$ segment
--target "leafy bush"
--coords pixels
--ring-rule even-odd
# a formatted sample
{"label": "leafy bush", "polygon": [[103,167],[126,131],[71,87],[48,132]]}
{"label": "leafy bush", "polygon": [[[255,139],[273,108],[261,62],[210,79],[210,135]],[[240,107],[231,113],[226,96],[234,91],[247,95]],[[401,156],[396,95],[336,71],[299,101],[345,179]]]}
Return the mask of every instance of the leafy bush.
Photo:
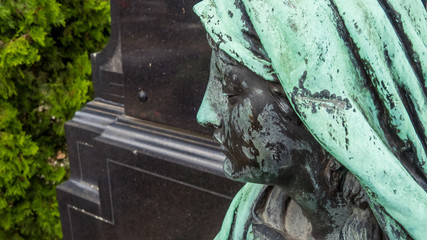
{"label": "leafy bush", "polygon": [[99,51],[106,43],[109,36],[110,16],[108,0],[0,0],[0,239],[61,239],[62,235],[55,193],[55,187],[67,176],[66,163],[64,125],[82,105],[89,100],[92,91],[90,79],[91,67],[88,53]]}

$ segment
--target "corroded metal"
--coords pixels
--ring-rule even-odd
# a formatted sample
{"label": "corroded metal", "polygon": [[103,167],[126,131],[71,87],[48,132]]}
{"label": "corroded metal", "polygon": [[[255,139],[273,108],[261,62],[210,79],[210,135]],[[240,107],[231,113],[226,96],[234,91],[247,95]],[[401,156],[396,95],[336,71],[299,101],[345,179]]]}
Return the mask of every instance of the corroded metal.
{"label": "corroded metal", "polygon": [[[235,211],[226,215],[236,220],[225,219],[223,229],[227,229],[227,224],[237,224],[241,216],[252,224],[241,224],[242,229],[223,230],[217,237],[221,238],[233,236],[263,238],[263,230],[255,225],[266,226],[285,238],[342,238],[369,239],[380,238],[384,235],[391,239],[411,238],[422,239],[427,235],[427,230],[423,225],[427,220],[426,166],[427,116],[427,15],[423,3],[418,0],[361,0],[355,1],[335,0],[303,1],[251,0],[205,0],[194,7],[211,38],[211,45],[214,50],[211,67],[211,79],[198,118],[200,123],[217,128],[214,135],[222,145],[227,157],[224,167],[226,174],[239,180],[274,185],[285,198],[290,198],[285,208],[300,209],[309,224],[302,233],[295,233],[288,224],[277,225],[275,220],[262,220],[263,210],[256,212],[259,201],[273,199],[264,191],[277,192],[249,185],[241,193],[241,199],[252,199],[250,203],[236,200],[231,208]],[[240,205],[251,206],[252,212],[236,216]],[[372,235],[358,235],[357,227]],[[326,176],[330,181],[324,184],[321,178]]]}

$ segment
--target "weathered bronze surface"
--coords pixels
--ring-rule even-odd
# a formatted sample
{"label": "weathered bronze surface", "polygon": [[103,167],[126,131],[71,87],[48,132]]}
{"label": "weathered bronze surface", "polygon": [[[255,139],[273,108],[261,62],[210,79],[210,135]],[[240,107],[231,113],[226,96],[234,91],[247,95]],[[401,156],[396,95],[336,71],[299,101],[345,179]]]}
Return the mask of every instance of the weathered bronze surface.
{"label": "weathered bronze surface", "polygon": [[215,239],[424,239],[427,234],[424,224],[427,220],[426,136],[427,118],[427,16],[424,5],[418,0],[357,0],[282,1],[272,0],[204,0],[194,7],[208,33],[210,44],[213,49],[208,87],[197,117],[200,124],[214,128],[214,135],[226,156],[224,171],[231,178],[248,183],[236,196],[225,218],[222,229]]}

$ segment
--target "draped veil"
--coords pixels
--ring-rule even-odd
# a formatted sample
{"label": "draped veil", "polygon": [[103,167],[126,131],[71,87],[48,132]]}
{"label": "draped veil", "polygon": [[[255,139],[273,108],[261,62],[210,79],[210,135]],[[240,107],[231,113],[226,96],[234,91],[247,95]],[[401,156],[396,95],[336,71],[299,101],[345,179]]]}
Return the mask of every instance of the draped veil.
{"label": "draped veil", "polygon": [[[370,198],[370,205],[384,232],[392,239],[408,233],[414,240],[427,237],[427,185],[426,146],[427,126],[427,16],[425,8],[420,0],[272,0],[203,0],[193,8],[209,34],[219,48],[266,80],[279,79],[295,111],[312,134],[325,149],[358,178]],[[252,49],[248,28],[254,29],[262,45],[262,49]],[[269,59],[257,54],[261,50]]]}

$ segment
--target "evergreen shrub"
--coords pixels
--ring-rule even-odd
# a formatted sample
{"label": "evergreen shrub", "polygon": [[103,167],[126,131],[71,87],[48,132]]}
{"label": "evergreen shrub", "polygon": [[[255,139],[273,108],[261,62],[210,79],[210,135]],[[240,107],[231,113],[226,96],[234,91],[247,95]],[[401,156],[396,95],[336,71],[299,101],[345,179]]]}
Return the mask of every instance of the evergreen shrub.
{"label": "evergreen shrub", "polygon": [[55,193],[55,187],[67,177],[66,150],[64,132],[64,125],[82,105],[90,99],[92,90],[90,79],[91,67],[88,53],[97,52],[105,46],[109,36],[110,19],[109,4],[107,0],[0,0],[0,239],[61,239],[62,235]]}

